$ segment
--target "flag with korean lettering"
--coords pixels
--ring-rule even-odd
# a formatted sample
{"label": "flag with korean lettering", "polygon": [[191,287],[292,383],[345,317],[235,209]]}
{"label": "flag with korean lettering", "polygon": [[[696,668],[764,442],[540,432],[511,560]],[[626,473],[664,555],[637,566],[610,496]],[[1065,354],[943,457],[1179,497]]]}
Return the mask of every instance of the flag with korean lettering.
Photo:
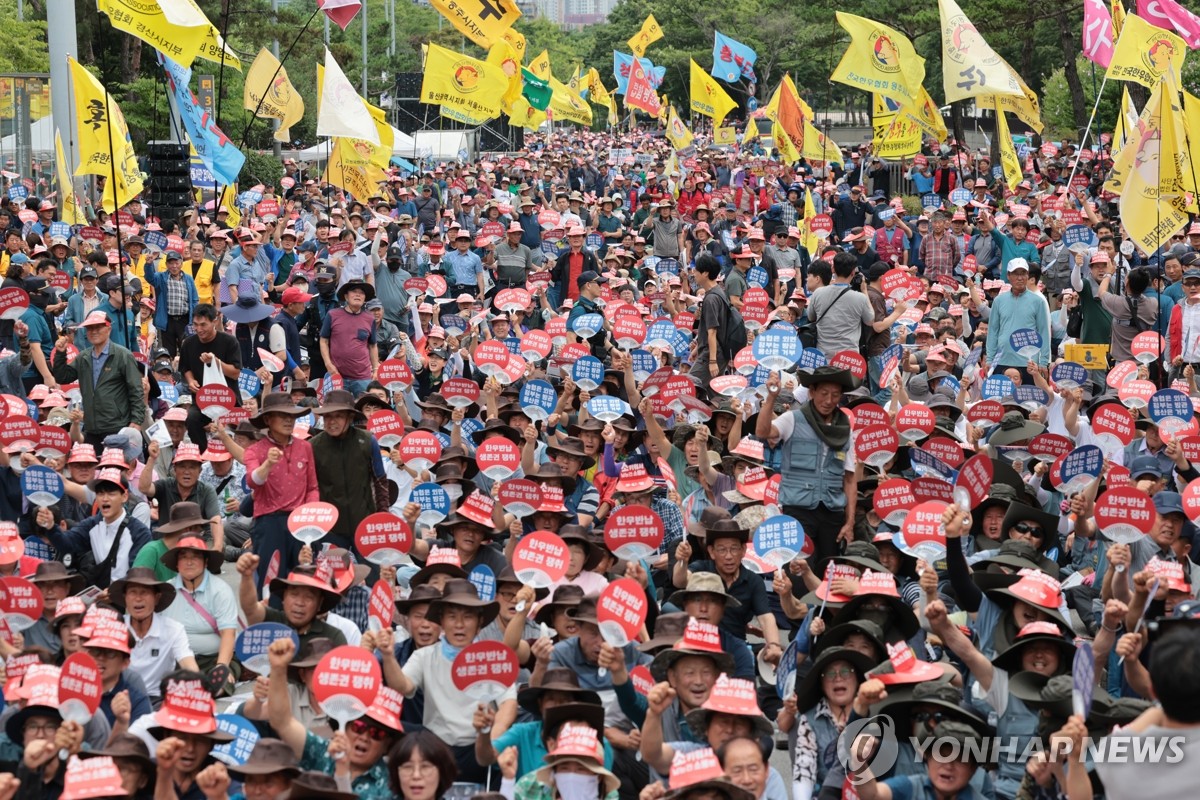
{"label": "flag with korean lettering", "polygon": [[661,101],[651,85],[642,66],[639,62],[635,62],[630,74],[626,95],[626,105],[631,108],[636,108],[656,117],[661,113],[662,109]]}
{"label": "flag with korean lettering", "polygon": [[1111,62],[1115,41],[1113,26],[1113,18],[1103,0],[1084,0],[1084,16],[1082,30],[1082,48],[1084,56],[1099,66],[1107,68]]}
{"label": "flag with korean lettering", "polygon": [[898,31],[872,20],[838,11],[836,15],[838,23],[851,35],[851,41],[841,60],[831,75],[831,80],[869,92],[891,98],[902,104],[916,104],[925,74],[925,61],[916,52],[910,40]]}
{"label": "flag with korean lettering", "polygon": [[[68,64],[71,77],[71,95],[74,101],[76,143],[80,162],[75,171],[76,175],[100,175],[107,178],[101,207],[110,214],[126,204],[142,191],[143,181],[125,119],[117,103],[96,78],[74,59],[68,56]],[[116,175],[112,180],[114,163]]]}
{"label": "flag with korean lettering", "polygon": [[1106,74],[1107,79],[1132,81],[1153,89],[1162,77],[1170,71],[1178,81],[1186,53],[1186,45],[1183,39],[1173,33],[1154,26],[1137,16],[1128,16],[1113,52],[1111,61]]}
{"label": "flag with korean lettering", "polygon": [[1021,95],[1022,91],[1014,76],[998,54],[991,48],[954,0],[939,0],[942,43],[944,89],[947,103],[984,95]]}
{"label": "flag with korean lettering", "polygon": [[476,117],[485,116],[492,119],[502,112],[502,99],[507,91],[509,79],[502,68],[484,61],[471,58],[433,44],[429,44],[426,59],[421,91],[421,101],[430,104],[447,106]]}
{"label": "flag with korean lettering", "polygon": [[[629,77],[635,57],[614,50],[614,77],[617,83],[617,89],[612,93],[620,95],[626,94]],[[635,60],[641,65],[652,88],[656,90],[660,87],[666,72],[666,67],[656,67],[649,59],[639,58]]]}
{"label": "flag with korean lettering", "polygon": [[430,5],[438,11],[465,36],[484,49],[489,49],[496,41],[504,40],[506,31],[521,17],[522,13],[515,0],[430,0]]}
{"label": "flag with korean lettering", "polygon": [[757,82],[754,66],[758,55],[752,48],[717,31],[714,36],[712,76],[729,83],[733,83],[744,77],[752,83]]}
{"label": "flag with korean lettering", "polygon": [[194,148],[202,162],[223,185],[235,183],[246,158],[218,127],[190,88],[191,69],[181,65],[160,54],[160,58],[175,105]]}
{"label": "flag with korean lettering", "polygon": [[649,45],[663,37],[663,33],[659,24],[651,13],[645,20],[638,33],[628,40],[628,44],[635,55],[639,57],[644,56]]}

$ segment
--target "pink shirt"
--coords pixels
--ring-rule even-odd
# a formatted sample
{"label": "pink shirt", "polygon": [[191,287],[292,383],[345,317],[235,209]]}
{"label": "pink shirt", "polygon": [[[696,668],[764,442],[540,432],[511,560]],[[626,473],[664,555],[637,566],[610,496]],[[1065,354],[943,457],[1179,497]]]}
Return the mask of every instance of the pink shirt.
{"label": "pink shirt", "polygon": [[[303,504],[320,500],[312,448],[308,442],[293,437],[289,444],[282,447],[269,438],[259,440],[245,450],[244,459],[248,481],[254,497],[254,515],[258,517],[281,511],[290,511]],[[253,474],[267,459],[267,454],[272,447],[279,447],[284,455],[271,471],[265,484],[257,484]]]}

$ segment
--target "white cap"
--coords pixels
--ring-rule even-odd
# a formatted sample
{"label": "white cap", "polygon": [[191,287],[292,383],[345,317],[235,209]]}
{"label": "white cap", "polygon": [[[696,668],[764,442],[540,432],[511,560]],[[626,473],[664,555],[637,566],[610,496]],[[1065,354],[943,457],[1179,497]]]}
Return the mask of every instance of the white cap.
{"label": "white cap", "polygon": [[1010,273],[1015,270],[1022,270],[1029,273],[1029,265],[1026,259],[1017,257],[1019,258],[1014,258],[1007,264],[1007,272]]}

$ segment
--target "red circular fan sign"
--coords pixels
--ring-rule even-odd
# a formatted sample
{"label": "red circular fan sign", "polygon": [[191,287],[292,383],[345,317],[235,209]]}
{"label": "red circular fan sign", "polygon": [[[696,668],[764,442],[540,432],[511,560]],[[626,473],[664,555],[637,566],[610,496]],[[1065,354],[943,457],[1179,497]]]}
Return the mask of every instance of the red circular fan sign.
{"label": "red circular fan sign", "polygon": [[566,327],[566,318],[562,316],[558,316],[552,318],[546,322],[544,329],[551,339],[554,344],[561,344],[566,341],[567,328]]}
{"label": "red circular fan sign", "polygon": [[427,291],[429,284],[425,278],[417,277],[413,277],[404,281],[403,287],[407,293],[416,295],[423,294]]}
{"label": "red circular fan sign", "polygon": [[379,366],[378,379],[388,391],[405,391],[412,385],[414,378],[410,367],[406,361],[400,358],[393,358],[381,362]]}
{"label": "red circular fan sign", "polygon": [[892,478],[879,483],[873,495],[873,504],[876,514],[890,525],[899,526],[907,515],[908,511],[916,505],[917,501],[909,481],[902,478]]}
{"label": "red circular fan sign", "polygon": [[969,510],[975,508],[987,498],[994,475],[994,467],[989,457],[982,453],[972,457],[961,468],[956,479],[952,493],[955,503],[962,508]]}
{"label": "red circular fan sign", "polygon": [[425,430],[416,430],[405,435],[399,442],[401,457],[404,463],[419,471],[429,470],[436,463],[442,452],[442,444],[438,438],[433,432]]}
{"label": "red circular fan sign", "polygon": [[836,353],[830,361],[830,366],[840,369],[845,369],[851,372],[857,379],[861,380],[865,378],[867,374],[867,363],[864,357],[860,354],[853,351],[846,350]]}
{"label": "red circular fan sign", "polygon": [[724,375],[712,379],[709,385],[710,390],[717,394],[728,397],[735,397],[750,384],[745,375]]}
{"label": "red circular fan sign", "polygon": [[596,611],[599,630],[604,641],[615,647],[623,647],[634,641],[644,626],[648,611],[648,602],[645,591],[637,581],[629,578],[621,578],[608,584],[597,600]]}
{"label": "red circular fan sign", "polygon": [[938,478],[930,476],[924,476],[912,480],[912,490],[915,498],[920,502],[935,500],[948,503],[953,501],[953,488],[951,484]]}
{"label": "red circular fan sign", "polygon": [[959,467],[965,461],[962,447],[952,439],[943,436],[941,437],[932,437],[923,444],[921,449],[933,455],[953,468]]}
{"label": "red circular fan sign", "polygon": [[909,442],[914,441],[930,434],[935,426],[936,418],[934,412],[926,406],[914,404],[910,404],[901,409],[896,418],[896,429],[901,438]]}
{"label": "red circular fan sign", "polygon": [[390,449],[402,440],[405,435],[406,426],[403,419],[397,412],[385,409],[377,411],[370,416],[367,423],[367,429],[378,441],[382,447]]}
{"label": "red circular fan sign", "polygon": [[656,683],[653,678],[647,666],[643,664],[636,667],[629,673],[630,681],[635,691],[642,696],[647,696]]}
{"label": "red circular fan sign", "polygon": [[961,267],[965,275],[974,276],[978,270],[978,262],[976,256],[972,254],[968,254],[963,259]]}
{"label": "red circular fan sign", "polygon": [[547,358],[552,349],[552,344],[550,334],[543,330],[528,331],[521,340],[519,349],[524,357],[529,360],[536,360],[530,357],[535,355],[537,359]]}
{"label": "red circular fan sign", "polygon": [[216,420],[236,406],[236,395],[226,384],[205,384],[196,394],[196,406],[207,416],[211,419]]}
{"label": "red circular fan sign", "polygon": [[827,239],[834,230],[834,223],[832,217],[827,214],[818,214],[810,219],[808,223],[809,231],[821,239]]}
{"label": "red circular fan sign", "polygon": [[257,353],[263,365],[267,367],[270,372],[277,373],[283,370],[285,366],[285,362],[279,358],[272,352],[263,348],[257,348]]}
{"label": "red circular fan sign", "polygon": [[622,315],[613,323],[612,336],[613,340],[623,349],[630,350],[639,346],[644,342],[647,334],[646,326],[640,317]]}
{"label": "red circular fan sign", "polygon": [[500,699],[517,681],[519,667],[516,653],[501,641],[480,641],[466,647],[456,656],[451,666],[451,676],[454,686],[470,700],[477,703],[489,703]]}
{"label": "red circular fan sign", "polygon": [[1133,419],[1128,411],[1111,403],[1100,408],[1092,418],[1091,425],[1094,434],[1103,441],[1105,436],[1110,437],[1122,446],[1128,445],[1132,440],[1134,434],[1135,426]]}
{"label": "red circular fan sign", "polygon": [[512,566],[517,577],[523,584],[536,588],[546,588],[565,577],[570,558],[569,548],[560,536],[550,531],[541,530],[533,532],[521,538],[513,551]]}
{"label": "red circular fan sign", "polygon": [[20,632],[32,627],[42,617],[44,608],[44,598],[37,586],[28,580],[18,577],[0,578],[0,586],[3,590],[3,597],[0,601],[0,608],[9,627],[14,631]]}
{"label": "red circular fan sign", "polygon": [[542,502],[542,494],[541,487],[536,482],[527,479],[505,480],[501,485],[497,500],[505,510],[520,518],[531,516]]}
{"label": "red circular fan sign", "polygon": [[533,304],[532,295],[527,290],[517,287],[500,290],[495,296],[493,303],[495,308],[505,312],[522,311],[532,308]]}
{"label": "red circular fan sign", "polygon": [[1096,501],[1094,515],[1097,525],[1107,538],[1116,543],[1131,544],[1140,539],[1153,529],[1157,516],[1154,502],[1146,492],[1131,486],[1107,489]]}
{"label": "red circular fan sign", "polygon": [[907,554],[931,563],[939,560],[945,556],[947,545],[946,531],[942,524],[942,515],[948,505],[943,502],[935,500],[920,503],[909,512],[901,526],[900,536],[896,540],[897,547]]}
{"label": "red circular fan sign", "polygon": [[1031,455],[1044,461],[1051,462],[1073,450],[1074,446],[1073,442],[1065,436],[1048,433],[1043,433],[1036,436],[1031,440],[1028,448]]}
{"label": "red circular fan sign", "polygon": [[509,360],[510,352],[504,343],[497,340],[489,340],[479,345],[475,350],[474,359],[477,368],[487,376],[495,375],[503,370]]}
{"label": "red circular fan sign", "polygon": [[44,457],[59,458],[69,454],[72,444],[69,432],[65,429],[52,425],[41,425],[39,431],[39,437],[37,449],[38,454]]}
{"label": "red circular fan sign", "polygon": [[402,562],[412,546],[413,535],[407,521],[389,511],[372,513],[360,521],[355,532],[355,543],[358,553],[367,560],[379,566],[393,566]]}
{"label": "red circular fan sign", "polygon": [[1193,523],[1200,524],[1200,478],[1193,480],[1187,485],[1182,493],[1182,504],[1187,516]]}
{"label": "red circular fan sign", "polygon": [[495,481],[502,481],[512,476],[520,466],[521,454],[519,446],[507,438],[496,436],[492,436],[477,447],[475,455],[475,459],[480,471],[487,477]]}
{"label": "red circular fan sign", "polygon": [[65,721],[73,721],[82,725],[87,723],[99,708],[103,689],[100,671],[93,657],[85,652],[76,652],[68,657],[61,666],[58,693],[60,714]]}
{"label": "red circular fan sign", "polygon": [[1132,341],[1130,351],[1136,361],[1147,364],[1157,359],[1164,348],[1164,341],[1162,336],[1155,331],[1151,330],[1137,334]]}
{"label": "red circular fan sign", "polygon": [[734,358],[733,365],[737,372],[746,375],[754,372],[758,365],[758,363],[751,346],[748,346],[738,351]]}
{"label": "red circular fan sign", "polygon": [[22,289],[18,287],[9,287],[0,290],[0,319],[14,321],[20,318],[29,307],[30,301],[29,295]]}
{"label": "red circular fan sign", "polygon": [[242,407],[235,407],[224,414],[219,418],[219,422],[226,427],[231,429],[235,428],[243,422],[247,422],[250,417],[249,411]]}
{"label": "red circular fan sign", "polygon": [[1182,453],[1187,460],[1193,464],[1200,463],[1200,436],[1189,436],[1178,439]]}
{"label": "red circular fan sign", "polygon": [[315,670],[312,681],[311,690],[323,710],[343,726],[364,714],[379,692],[382,681],[381,667],[371,652],[361,647],[344,645],[333,649],[322,657]]}
{"label": "red circular fan sign", "polygon": [[302,505],[293,510],[289,515],[287,525],[294,538],[309,545],[326,535],[337,521],[339,516],[339,509],[333,504],[322,502],[315,502]]}
{"label": "red circular fan sign", "polygon": [[443,276],[434,274],[426,276],[428,294],[434,297],[440,297],[446,294],[448,286],[447,282]]}
{"label": "red circular fan sign", "polygon": [[891,426],[891,418],[883,408],[875,403],[869,402],[853,407],[854,416],[852,425],[858,430],[877,425]]}
{"label": "red circular fan sign", "polygon": [[1000,402],[995,400],[984,400],[973,405],[966,413],[968,421],[977,424],[998,424],[1004,416],[1004,408]]}
{"label": "red circular fan sign", "polygon": [[368,603],[368,616],[369,630],[376,631],[392,628],[395,614],[395,602],[393,585],[383,580],[378,580],[372,589]]}
{"label": "red circular fan sign", "polygon": [[1135,379],[1124,382],[1118,390],[1118,395],[1123,405],[1131,409],[1141,409],[1147,406],[1151,396],[1159,389],[1152,381]]}
{"label": "red circular fan sign", "polygon": [[644,559],[655,553],[662,543],[665,535],[664,525],[658,513],[646,506],[634,504],[622,506],[613,511],[605,525],[604,536],[606,547],[619,558],[629,561]]}
{"label": "red circular fan sign", "polygon": [[1125,381],[1135,379],[1139,367],[1138,363],[1132,360],[1126,360],[1115,365],[1108,373],[1106,380],[1106,384],[1111,388],[1118,389]]}
{"label": "red circular fan sign", "polygon": [[857,459],[872,467],[882,467],[895,457],[900,442],[899,435],[890,425],[882,424],[877,424],[859,429],[855,441],[855,454]]}

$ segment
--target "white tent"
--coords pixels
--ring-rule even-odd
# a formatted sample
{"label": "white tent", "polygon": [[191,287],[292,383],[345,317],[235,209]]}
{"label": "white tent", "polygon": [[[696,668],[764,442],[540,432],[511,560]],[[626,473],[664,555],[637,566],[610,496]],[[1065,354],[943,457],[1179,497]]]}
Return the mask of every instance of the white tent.
{"label": "white tent", "polygon": [[[312,147],[295,152],[292,157],[300,161],[317,162],[322,162],[328,159],[330,145],[326,141]],[[393,155],[403,155],[413,152],[415,145],[413,138],[393,127]]]}
{"label": "white tent", "polygon": [[[55,150],[54,143],[54,134],[55,130],[52,115],[48,115],[31,124],[31,147],[33,152],[39,154],[53,154]],[[15,152],[17,145],[16,133],[0,138],[0,151],[7,153]],[[67,136],[64,132],[64,141]]]}

